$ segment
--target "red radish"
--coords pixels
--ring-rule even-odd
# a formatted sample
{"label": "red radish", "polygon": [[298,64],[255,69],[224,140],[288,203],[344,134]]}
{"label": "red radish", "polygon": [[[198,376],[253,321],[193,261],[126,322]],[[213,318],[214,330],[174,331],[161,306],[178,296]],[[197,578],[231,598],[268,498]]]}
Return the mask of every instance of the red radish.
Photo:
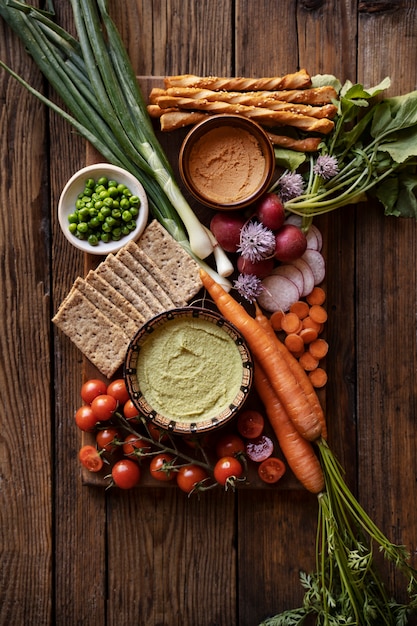
{"label": "red radish", "polygon": [[271,456],[273,452],[274,448],[273,442],[269,437],[265,435],[261,435],[261,436],[246,443],[246,453],[249,459],[255,462],[261,462],[265,460]]}
{"label": "red radish", "polygon": [[273,231],[278,230],[284,224],[285,218],[285,210],[283,205],[278,196],[273,193],[267,193],[259,200],[255,208],[256,215],[263,225]]}
{"label": "red radish", "polygon": [[275,237],[276,243],[275,254],[275,258],[282,262],[291,262],[303,255],[307,247],[307,239],[303,232],[296,226],[292,224],[284,224],[277,232]]}
{"label": "red radish", "polygon": [[216,213],[211,220],[210,225],[210,229],[221,247],[227,252],[235,253],[240,243],[240,232],[246,221],[243,216],[235,212],[229,212],[225,211]]}
{"label": "red radish", "polygon": [[239,256],[236,263],[238,271],[245,274],[251,274],[262,278],[268,275],[272,272],[274,265],[274,259],[263,259],[259,261],[253,262],[240,256]]}

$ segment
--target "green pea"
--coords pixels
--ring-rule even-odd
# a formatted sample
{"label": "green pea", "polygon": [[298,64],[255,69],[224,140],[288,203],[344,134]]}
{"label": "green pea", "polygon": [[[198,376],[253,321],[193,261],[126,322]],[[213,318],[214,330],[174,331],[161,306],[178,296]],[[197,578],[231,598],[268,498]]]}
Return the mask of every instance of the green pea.
{"label": "green pea", "polygon": [[111,214],[114,219],[120,219],[121,217],[121,213],[120,209],[112,209],[112,210]]}
{"label": "green pea", "polygon": [[114,228],[112,231],[111,236],[114,241],[118,241],[121,237],[122,233],[120,228]]}
{"label": "green pea", "polygon": [[134,230],[136,227],[136,222],[135,220],[131,220],[131,221],[127,223],[127,226],[130,231]]}
{"label": "green pea", "polygon": [[106,176],[102,176],[97,180],[97,184],[100,185],[107,186],[108,184],[108,178]]}
{"label": "green pea", "polygon": [[75,213],[71,213],[68,217],[68,220],[70,224],[74,223],[78,223],[78,216],[76,212],[73,212]]}
{"label": "green pea", "polygon": [[130,231],[127,225],[125,224],[121,226],[121,231],[122,235],[126,236],[127,235],[131,232]]}
{"label": "green pea", "polygon": [[107,189],[103,189],[103,190],[99,192],[99,198],[103,200],[109,197],[109,194]]}
{"label": "green pea", "polygon": [[84,196],[91,198],[91,197],[93,193],[93,189],[89,188],[90,187],[85,187],[83,192]]}
{"label": "green pea", "polygon": [[112,186],[113,187],[109,187],[108,192],[109,196],[113,198],[117,197],[118,196],[118,192],[116,187]]}
{"label": "green pea", "polygon": [[107,217],[111,215],[111,208],[105,205],[103,205],[102,209],[101,207],[101,212],[104,217]]}
{"label": "green pea", "polygon": [[75,234],[77,231],[77,224],[75,223],[70,223],[69,228],[69,232],[73,234]]}
{"label": "green pea", "polygon": [[86,207],[85,207],[80,210],[79,210],[78,214],[80,221],[85,221],[89,216],[89,209]]}
{"label": "green pea", "polygon": [[119,204],[121,209],[124,210],[126,210],[130,208],[130,203],[127,197],[122,197]]}
{"label": "green pea", "polygon": [[101,200],[97,200],[96,202],[95,200],[94,207],[95,209],[100,210],[103,206],[103,201]]}
{"label": "green pea", "polygon": [[98,217],[93,217],[88,223],[89,227],[93,229],[96,229],[100,227],[101,223]]}
{"label": "green pea", "polygon": [[81,198],[77,199],[75,206],[76,209],[80,209],[84,207],[84,203]]}
{"label": "green pea", "polygon": [[111,233],[112,228],[106,221],[102,224],[101,228],[102,232],[107,233]]}
{"label": "green pea", "polygon": [[111,180],[108,181],[108,185],[109,189],[110,187],[112,188],[116,188],[117,191],[117,185],[118,185],[117,181],[109,179]]}
{"label": "green pea", "polygon": [[115,227],[117,222],[116,221],[112,216],[107,216],[105,222],[112,228],[114,228]]}
{"label": "green pea", "polygon": [[140,205],[140,201],[139,197],[133,195],[131,196],[130,197],[130,202],[131,206],[138,206]]}
{"label": "green pea", "polygon": [[127,222],[131,221],[132,217],[132,215],[130,211],[128,210],[124,210],[121,216],[123,221],[126,222]]}
{"label": "green pea", "polygon": [[130,214],[131,212],[132,217],[137,217],[139,213],[139,211],[138,207],[132,206],[129,209]]}
{"label": "green pea", "polygon": [[100,236],[101,240],[105,243],[108,243],[110,240],[110,234],[105,232],[101,232]]}
{"label": "green pea", "polygon": [[94,189],[95,185],[95,182],[94,178],[88,178],[85,184],[87,188]]}
{"label": "green pea", "polygon": [[105,217],[101,211],[99,211],[97,215],[97,218],[101,224],[102,223],[105,221]]}
{"label": "green pea", "polygon": [[77,232],[80,233],[86,233],[88,230],[88,224],[85,222],[80,222],[77,226]]}
{"label": "green pea", "polygon": [[94,246],[98,245],[99,241],[99,240],[97,236],[98,235],[92,234],[88,236],[88,243],[93,246]]}
{"label": "green pea", "polygon": [[105,197],[107,198],[104,198],[103,203],[104,205],[110,207],[110,209],[113,205],[113,199],[109,197]]}

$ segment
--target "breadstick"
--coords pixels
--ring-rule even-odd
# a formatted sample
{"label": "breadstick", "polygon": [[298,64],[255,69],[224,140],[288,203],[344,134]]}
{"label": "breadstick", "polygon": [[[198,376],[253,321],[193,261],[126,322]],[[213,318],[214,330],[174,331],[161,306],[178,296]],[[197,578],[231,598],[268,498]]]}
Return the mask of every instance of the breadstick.
{"label": "breadstick", "polygon": [[170,111],[172,112],[163,113],[160,117],[160,123],[161,131],[166,132],[171,131],[191,125],[197,124],[209,115],[205,113],[186,111]]}
{"label": "breadstick", "polygon": [[319,145],[322,140],[320,137],[309,137],[302,139],[296,139],[285,136],[278,135],[268,132],[269,139],[274,145],[291,149],[296,151],[305,152],[313,152],[317,150]]}
{"label": "breadstick", "polygon": [[311,76],[303,69],[295,73],[285,75],[281,77],[248,78],[242,77],[201,77],[189,74],[166,77],[164,81],[166,88],[173,87],[190,87],[207,88],[212,90],[247,91],[272,90],[285,89],[298,89],[311,86]]}
{"label": "breadstick", "polygon": [[270,124],[294,126],[303,130],[320,132],[326,134],[332,130],[334,125],[332,121],[326,118],[320,119],[290,111],[271,111],[266,108],[260,107],[253,107],[236,104],[231,104],[223,102],[212,102],[204,100],[196,100],[184,98],[172,98],[168,96],[163,96],[157,101],[162,108],[170,108],[173,106],[183,109],[205,111],[212,113],[236,114],[251,118],[261,124],[265,122]]}
{"label": "breadstick", "polygon": [[163,109],[158,105],[154,104],[149,104],[148,106],[147,104],[147,109],[148,113],[151,118],[158,118],[162,115],[168,112],[176,112],[179,110],[175,107]]}
{"label": "breadstick", "polygon": [[235,103],[248,104],[255,104],[260,107],[265,100],[277,100],[283,102],[288,102],[315,105],[321,105],[328,104],[337,99],[337,93],[333,87],[329,86],[300,90],[262,91],[253,91],[245,92],[203,89],[190,87],[173,87],[166,89],[155,88],[151,90],[149,98],[149,103],[156,103],[159,97],[164,96],[183,97],[199,99],[200,98],[213,101],[217,100]]}

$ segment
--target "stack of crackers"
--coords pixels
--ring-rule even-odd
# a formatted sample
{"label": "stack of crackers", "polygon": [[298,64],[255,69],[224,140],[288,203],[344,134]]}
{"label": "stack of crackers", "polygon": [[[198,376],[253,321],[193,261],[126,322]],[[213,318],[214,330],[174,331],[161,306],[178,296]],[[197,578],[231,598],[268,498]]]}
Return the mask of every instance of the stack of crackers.
{"label": "stack of crackers", "polygon": [[106,378],[111,378],[123,362],[131,339],[144,322],[157,314],[175,307],[186,306],[201,288],[198,265],[155,219],[148,225],[138,242],[131,241],[115,254],[110,254],[94,270],[90,270],[85,278],[78,277],[52,320],[97,368]]}

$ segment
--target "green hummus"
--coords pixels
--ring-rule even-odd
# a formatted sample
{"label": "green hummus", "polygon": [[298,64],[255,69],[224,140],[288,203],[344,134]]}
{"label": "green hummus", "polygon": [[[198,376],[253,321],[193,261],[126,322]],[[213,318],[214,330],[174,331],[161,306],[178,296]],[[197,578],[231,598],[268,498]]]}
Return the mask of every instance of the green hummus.
{"label": "green hummus", "polygon": [[242,380],[242,365],[239,349],[225,330],[209,321],[201,318],[177,318],[156,329],[144,342],[139,353],[137,365],[137,375],[141,391],[152,408],[168,419],[194,422],[219,415],[235,398],[239,391]]}

